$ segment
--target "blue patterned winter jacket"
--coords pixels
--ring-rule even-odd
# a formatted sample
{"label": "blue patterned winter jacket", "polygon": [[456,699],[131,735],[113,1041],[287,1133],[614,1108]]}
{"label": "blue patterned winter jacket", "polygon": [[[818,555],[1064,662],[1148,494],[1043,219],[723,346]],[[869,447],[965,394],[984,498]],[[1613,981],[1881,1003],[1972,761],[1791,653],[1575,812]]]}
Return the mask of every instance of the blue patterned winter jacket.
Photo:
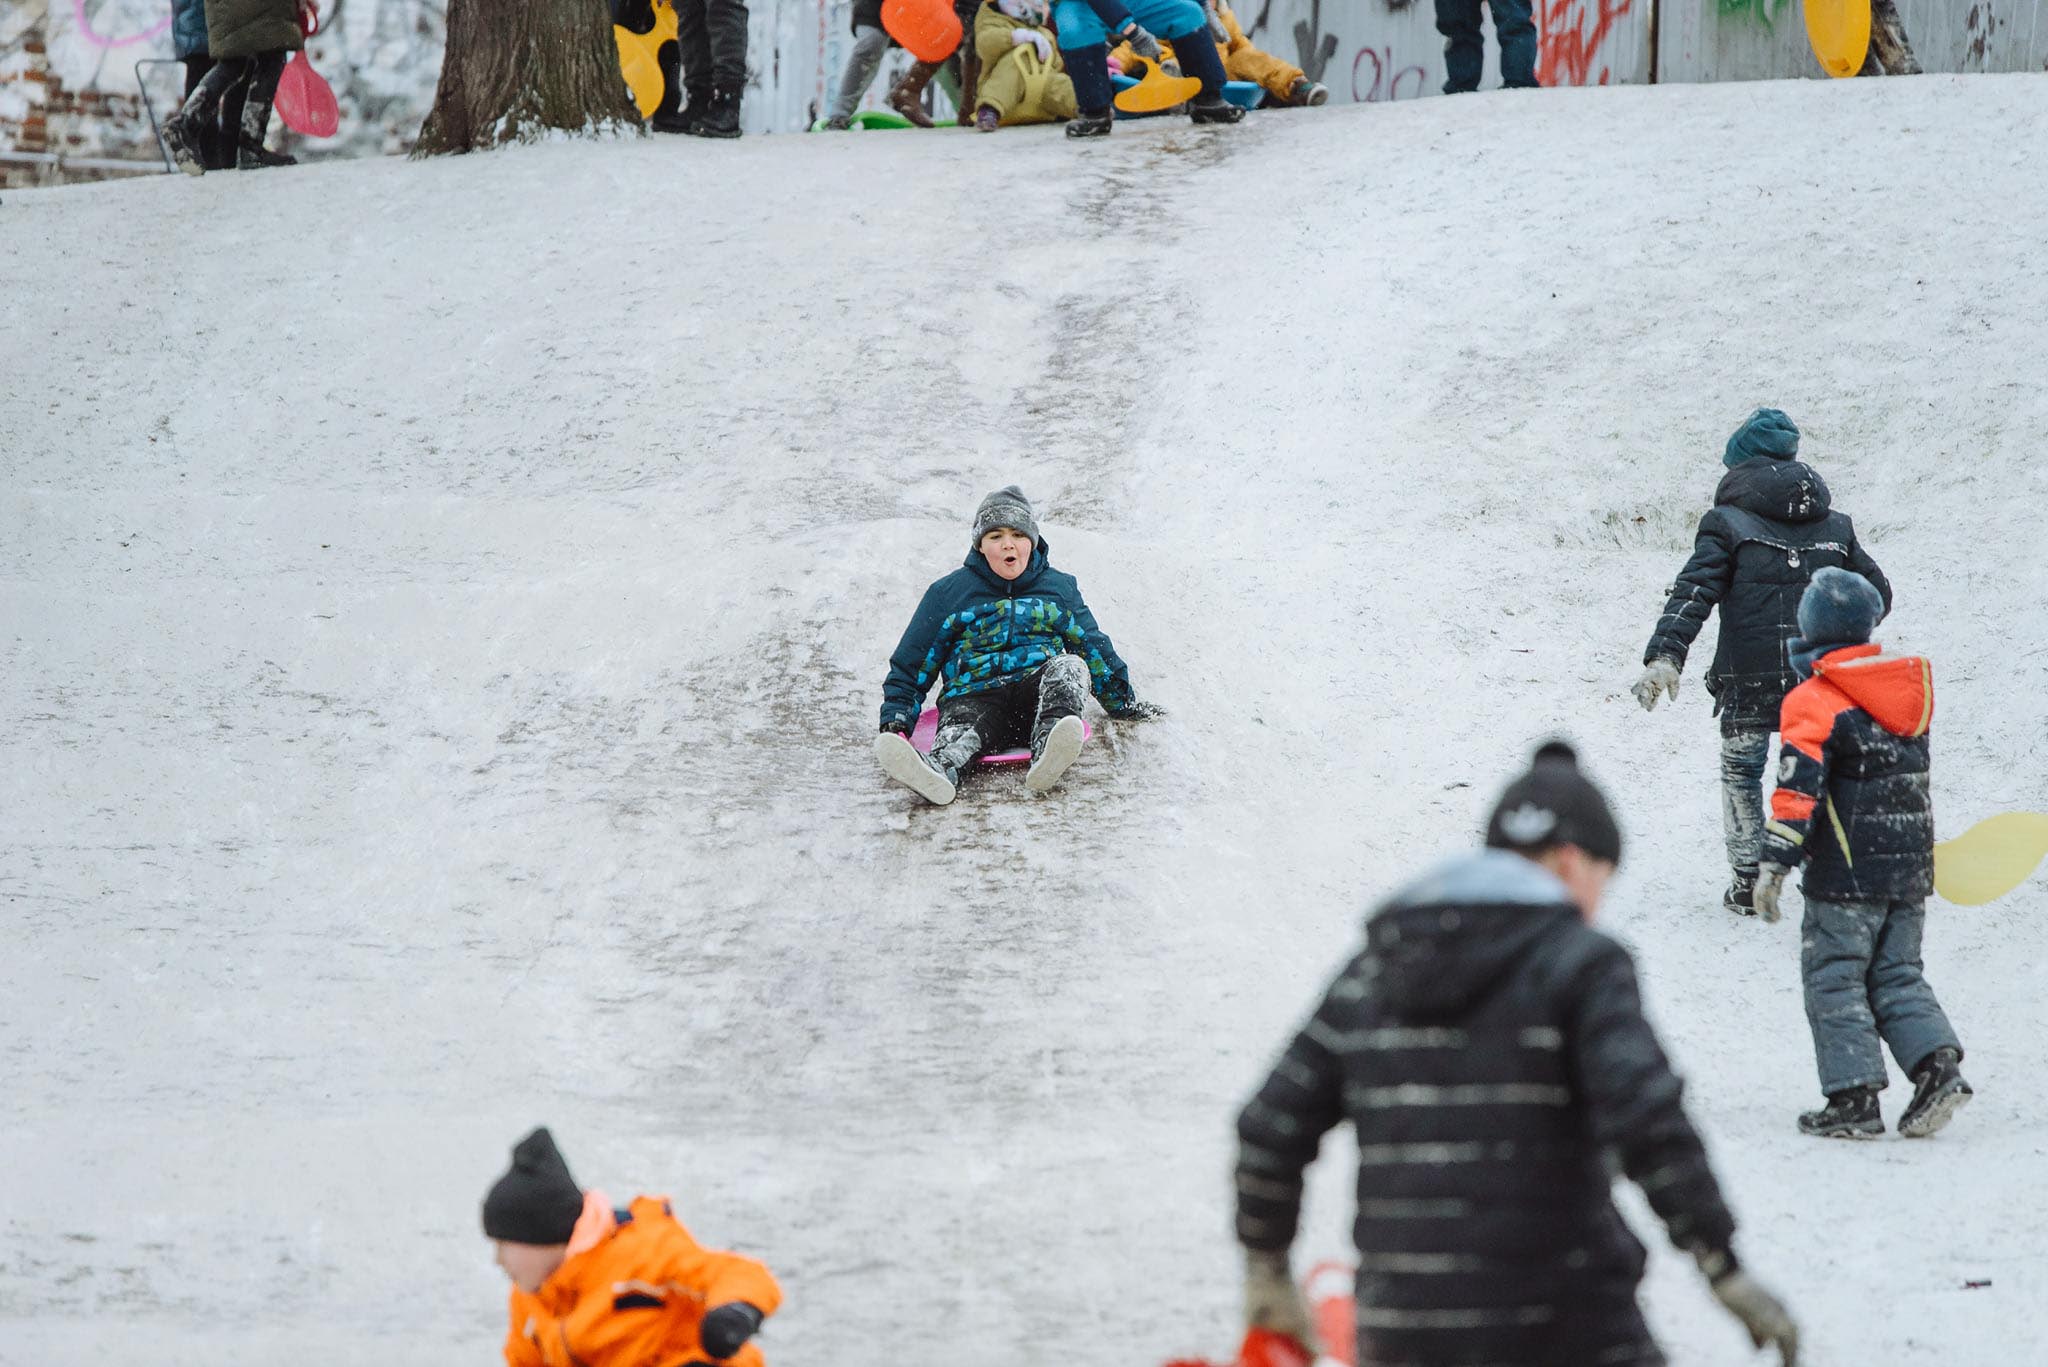
{"label": "blue patterned winter jacket", "polygon": [[195,57],[206,57],[208,53],[204,0],[172,0],[173,30],[173,48],[175,57],[180,61]]}
{"label": "blue patterned winter jacket", "polygon": [[1025,571],[1014,582],[1001,580],[978,551],[970,550],[962,568],[931,584],[891,657],[880,721],[913,726],[934,680],[945,677],[941,701],[1002,686],[1029,674],[1062,653],[1075,653],[1089,665],[1093,692],[1105,710],[1115,715],[1135,701],[1126,666],[1094,619],[1073,577],[1050,567],[1047,544],[1041,538]]}

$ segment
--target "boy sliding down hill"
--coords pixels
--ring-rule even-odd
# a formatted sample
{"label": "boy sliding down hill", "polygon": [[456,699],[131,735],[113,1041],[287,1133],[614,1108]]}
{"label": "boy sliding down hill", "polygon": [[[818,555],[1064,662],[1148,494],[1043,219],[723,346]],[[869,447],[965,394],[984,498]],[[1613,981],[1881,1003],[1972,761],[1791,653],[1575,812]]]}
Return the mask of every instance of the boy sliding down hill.
{"label": "boy sliding down hill", "polygon": [[[1126,667],[1094,619],[1073,577],[1052,568],[1028,500],[1015,485],[986,496],[976,514],[971,549],[962,567],[929,586],[890,660],[874,753],[884,771],[938,805],[953,801],[962,769],[981,755],[1029,743],[1033,759],[1025,783],[1034,792],[1048,791],[1077,756],[1085,733],[1079,713],[1091,688],[1108,713],[1122,720],[1147,720],[1164,714],[1162,708],[1135,699]],[[908,740],[930,686],[943,675],[937,735],[929,756],[919,754]]]}

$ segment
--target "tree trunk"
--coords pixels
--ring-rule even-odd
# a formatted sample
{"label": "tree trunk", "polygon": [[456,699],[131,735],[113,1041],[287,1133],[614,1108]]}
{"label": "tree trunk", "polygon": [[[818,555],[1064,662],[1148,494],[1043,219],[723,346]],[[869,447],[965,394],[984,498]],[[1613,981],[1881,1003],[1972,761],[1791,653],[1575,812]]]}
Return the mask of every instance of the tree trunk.
{"label": "tree trunk", "polygon": [[622,72],[606,0],[449,0],[446,19],[446,46],[435,102],[415,146],[413,156],[469,151],[545,137],[549,132],[596,133],[640,124]]}
{"label": "tree trunk", "polygon": [[1912,49],[1894,0],[1872,0],[1872,24],[1869,48],[1859,76],[1922,74],[1922,68]]}

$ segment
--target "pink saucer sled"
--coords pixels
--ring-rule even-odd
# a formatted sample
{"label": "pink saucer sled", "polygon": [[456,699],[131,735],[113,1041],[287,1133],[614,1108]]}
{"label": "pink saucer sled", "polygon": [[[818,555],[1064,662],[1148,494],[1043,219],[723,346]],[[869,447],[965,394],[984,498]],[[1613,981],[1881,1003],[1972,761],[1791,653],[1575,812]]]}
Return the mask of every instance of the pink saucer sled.
{"label": "pink saucer sled", "polygon": [[[927,707],[921,714],[910,736],[910,743],[919,753],[928,754],[933,746],[937,732],[939,716],[938,709]],[[986,765],[1030,764],[1032,757],[1029,748],[1023,748],[983,755],[977,762]],[[1083,742],[1092,737],[1092,726],[1083,718]]]}

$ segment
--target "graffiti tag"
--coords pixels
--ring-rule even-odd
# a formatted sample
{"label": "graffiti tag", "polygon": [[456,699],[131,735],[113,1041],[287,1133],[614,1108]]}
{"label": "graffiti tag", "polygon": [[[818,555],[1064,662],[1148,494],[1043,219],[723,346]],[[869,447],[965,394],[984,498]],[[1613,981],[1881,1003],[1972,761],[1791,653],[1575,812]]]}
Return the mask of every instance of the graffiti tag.
{"label": "graffiti tag", "polygon": [[1545,8],[1542,20],[1538,78],[1542,86],[1608,84],[1611,68],[1601,66],[1597,79],[1592,78],[1592,66],[1598,52],[1620,20],[1629,13],[1634,0],[1594,0],[1598,7],[1588,26],[1588,0],[1558,0]]}
{"label": "graffiti tag", "polygon": [[[1390,101],[1403,97],[1402,83],[1413,76],[1413,88],[1407,92],[1409,97],[1420,96],[1426,92],[1427,74],[1421,65],[1397,67],[1390,48],[1363,48],[1355,55],[1352,67],[1352,96],[1355,101],[1365,102]],[[1369,86],[1365,81],[1363,71],[1369,62],[1372,74]]]}
{"label": "graffiti tag", "polygon": [[156,25],[144,32],[125,37],[110,38],[98,33],[93,27],[86,8],[86,0],[73,0],[74,15],[80,34],[91,44],[103,49],[113,49],[151,41],[171,28],[172,19],[168,14]]}

